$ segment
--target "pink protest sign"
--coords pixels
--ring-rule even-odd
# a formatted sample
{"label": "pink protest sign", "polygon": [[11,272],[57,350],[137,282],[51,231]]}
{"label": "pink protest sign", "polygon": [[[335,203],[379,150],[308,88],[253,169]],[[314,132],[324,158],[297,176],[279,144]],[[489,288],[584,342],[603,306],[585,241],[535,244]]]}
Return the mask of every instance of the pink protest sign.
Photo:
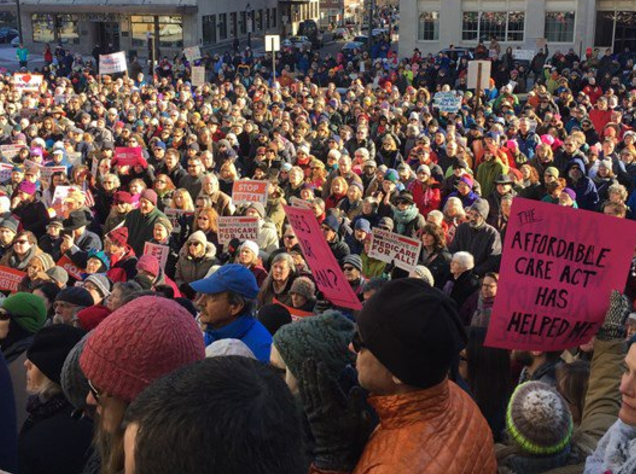
{"label": "pink protest sign", "polygon": [[505,239],[498,289],[486,340],[487,346],[511,349],[545,351],[560,350],[588,342],[601,325],[609,305],[609,295],[613,289],[623,290],[636,244],[636,223],[603,214],[568,208],[515,197]]}
{"label": "pink protest sign", "polygon": [[338,306],[355,309],[361,309],[361,303],[345,278],[329,246],[322,233],[319,225],[311,210],[288,206],[284,206],[287,217],[295,233],[319,289],[329,301]]}
{"label": "pink protest sign", "polygon": [[112,165],[115,166],[134,166],[142,160],[143,156],[141,147],[115,147],[114,159]]}

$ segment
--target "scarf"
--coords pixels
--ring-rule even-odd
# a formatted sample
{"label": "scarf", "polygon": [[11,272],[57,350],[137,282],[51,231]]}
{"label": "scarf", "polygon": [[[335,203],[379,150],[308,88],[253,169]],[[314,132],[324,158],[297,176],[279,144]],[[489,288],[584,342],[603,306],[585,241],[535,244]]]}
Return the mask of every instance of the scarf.
{"label": "scarf", "polygon": [[584,474],[633,474],[636,470],[636,427],[631,426],[626,424],[619,419],[615,422],[601,439],[594,453],[587,459],[585,467]]}
{"label": "scarf", "polygon": [[483,327],[487,328],[489,324],[493,306],[494,304],[494,298],[484,298],[480,293],[478,301],[477,307],[472,317],[470,326]]}
{"label": "scarf", "polygon": [[404,210],[395,209],[393,218],[396,225],[396,232],[399,234],[404,234],[407,224],[416,218],[419,213],[418,209],[415,205],[411,205],[410,207]]}
{"label": "scarf", "polygon": [[63,393],[59,393],[45,399],[38,395],[33,395],[29,397],[27,401],[26,410],[29,414],[27,423],[33,423],[37,421],[46,419],[58,413],[63,408],[70,406]]}

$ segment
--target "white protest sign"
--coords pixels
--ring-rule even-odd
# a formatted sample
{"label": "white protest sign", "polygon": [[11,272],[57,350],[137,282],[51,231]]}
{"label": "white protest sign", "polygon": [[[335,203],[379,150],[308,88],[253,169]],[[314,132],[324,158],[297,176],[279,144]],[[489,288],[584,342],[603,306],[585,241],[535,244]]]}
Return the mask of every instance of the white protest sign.
{"label": "white protest sign", "polygon": [[200,47],[197,45],[189,47],[183,49],[183,52],[189,62],[191,63],[199,59],[201,59],[202,55],[201,54]]}
{"label": "white protest sign", "polygon": [[372,233],[371,249],[370,247],[369,257],[388,263],[393,263],[397,267],[407,271],[413,270],[417,264],[421,247],[421,242],[417,239],[408,238],[402,235],[375,228]]}
{"label": "white protest sign", "polygon": [[265,51],[268,52],[276,52],[280,50],[280,35],[265,35]]}
{"label": "white protest sign", "polygon": [[535,55],[535,53],[533,50],[529,50],[515,49],[512,53],[514,59],[517,60],[523,60],[532,61]]}
{"label": "white protest sign", "polygon": [[62,216],[64,208],[64,201],[68,195],[71,189],[71,186],[57,186],[53,195],[53,198],[51,202],[51,206],[55,211],[57,216]]}
{"label": "white protest sign", "polygon": [[11,177],[13,166],[12,164],[4,163],[0,163],[0,182],[8,181]]}
{"label": "white protest sign", "polygon": [[6,144],[4,145],[0,145],[0,152],[5,159],[10,160],[17,156],[20,150],[26,146],[22,145]]}
{"label": "white protest sign", "polygon": [[164,245],[147,242],[145,242],[143,255],[151,255],[157,258],[161,268],[165,270],[166,263],[169,255],[170,250],[168,246]]}
{"label": "white protest sign", "polygon": [[460,109],[462,98],[454,92],[437,92],[434,97],[434,107],[438,108],[440,112],[455,113]]}
{"label": "white protest sign", "polygon": [[233,188],[232,197],[235,204],[260,202],[265,206],[267,203],[268,183],[267,181],[247,180],[239,180],[233,182]]}
{"label": "white protest sign", "polygon": [[203,87],[205,82],[205,66],[192,66],[191,82],[194,87]]}
{"label": "white protest sign", "polygon": [[479,86],[481,90],[490,88],[489,82],[491,74],[491,67],[492,63],[489,61],[469,61],[468,66],[468,70],[467,87],[470,89],[476,89],[478,86],[478,78],[481,71],[481,80]]}
{"label": "white protest sign", "polygon": [[22,73],[13,73],[13,84],[14,88],[22,92],[39,92],[43,82],[43,76],[38,74]]}
{"label": "white protest sign", "polygon": [[125,54],[122,50],[121,52],[114,53],[106,55],[99,55],[99,74],[112,74],[127,71],[127,63]]}
{"label": "white protest sign", "polygon": [[232,239],[237,238],[241,240],[251,240],[256,241],[259,232],[258,219],[257,217],[245,216],[219,216],[217,222],[218,230],[217,234],[219,242],[224,245],[229,243]]}
{"label": "white protest sign", "polygon": [[311,202],[292,196],[290,199],[290,203],[292,207],[294,207],[306,209],[313,209],[313,206]]}

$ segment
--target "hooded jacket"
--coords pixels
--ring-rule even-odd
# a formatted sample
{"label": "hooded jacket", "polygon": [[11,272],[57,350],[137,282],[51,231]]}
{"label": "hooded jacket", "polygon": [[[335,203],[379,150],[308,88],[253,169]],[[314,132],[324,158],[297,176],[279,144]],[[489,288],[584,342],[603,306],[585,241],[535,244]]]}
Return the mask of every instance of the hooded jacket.
{"label": "hooded jacket", "polygon": [[[175,282],[180,288],[183,283],[189,283],[204,278],[212,266],[217,263],[215,246],[202,237],[197,235],[199,233],[203,235],[199,230],[191,235],[182,248],[179,253],[179,259],[177,263],[175,277]],[[203,242],[206,249],[204,255],[198,258],[192,257],[188,251],[188,242],[191,240],[197,240]]]}
{"label": "hooded jacket", "polygon": [[570,186],[576,193],[576,201],[579,208],[591,211],[596,210],[599,202],[599,196],[596,187],[591,179],[584,174],[586,169],[583,161],[579,158],[575,158],[568,163],[565,170],[567,176],[574,165],[578,165],[582,173],[582,177],[575,183],[573,181],[568,175],[567,181]]}

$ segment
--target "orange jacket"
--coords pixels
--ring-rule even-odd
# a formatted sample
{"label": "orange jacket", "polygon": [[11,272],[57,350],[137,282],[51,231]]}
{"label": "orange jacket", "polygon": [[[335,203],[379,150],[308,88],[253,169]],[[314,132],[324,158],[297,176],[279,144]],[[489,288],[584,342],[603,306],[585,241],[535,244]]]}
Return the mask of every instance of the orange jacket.
{"label": "orange jacket", "polygon": [[[478,407],[466,393],[454,383],[447,380],[434,387],[403,395],[379,396],[370,397],[369,401],[376,410],[381,422],[370,438],[353,474],[494,474],[497,470],[492,433]],[[316,474],[322,472],[312,467],[311,473]]]}

